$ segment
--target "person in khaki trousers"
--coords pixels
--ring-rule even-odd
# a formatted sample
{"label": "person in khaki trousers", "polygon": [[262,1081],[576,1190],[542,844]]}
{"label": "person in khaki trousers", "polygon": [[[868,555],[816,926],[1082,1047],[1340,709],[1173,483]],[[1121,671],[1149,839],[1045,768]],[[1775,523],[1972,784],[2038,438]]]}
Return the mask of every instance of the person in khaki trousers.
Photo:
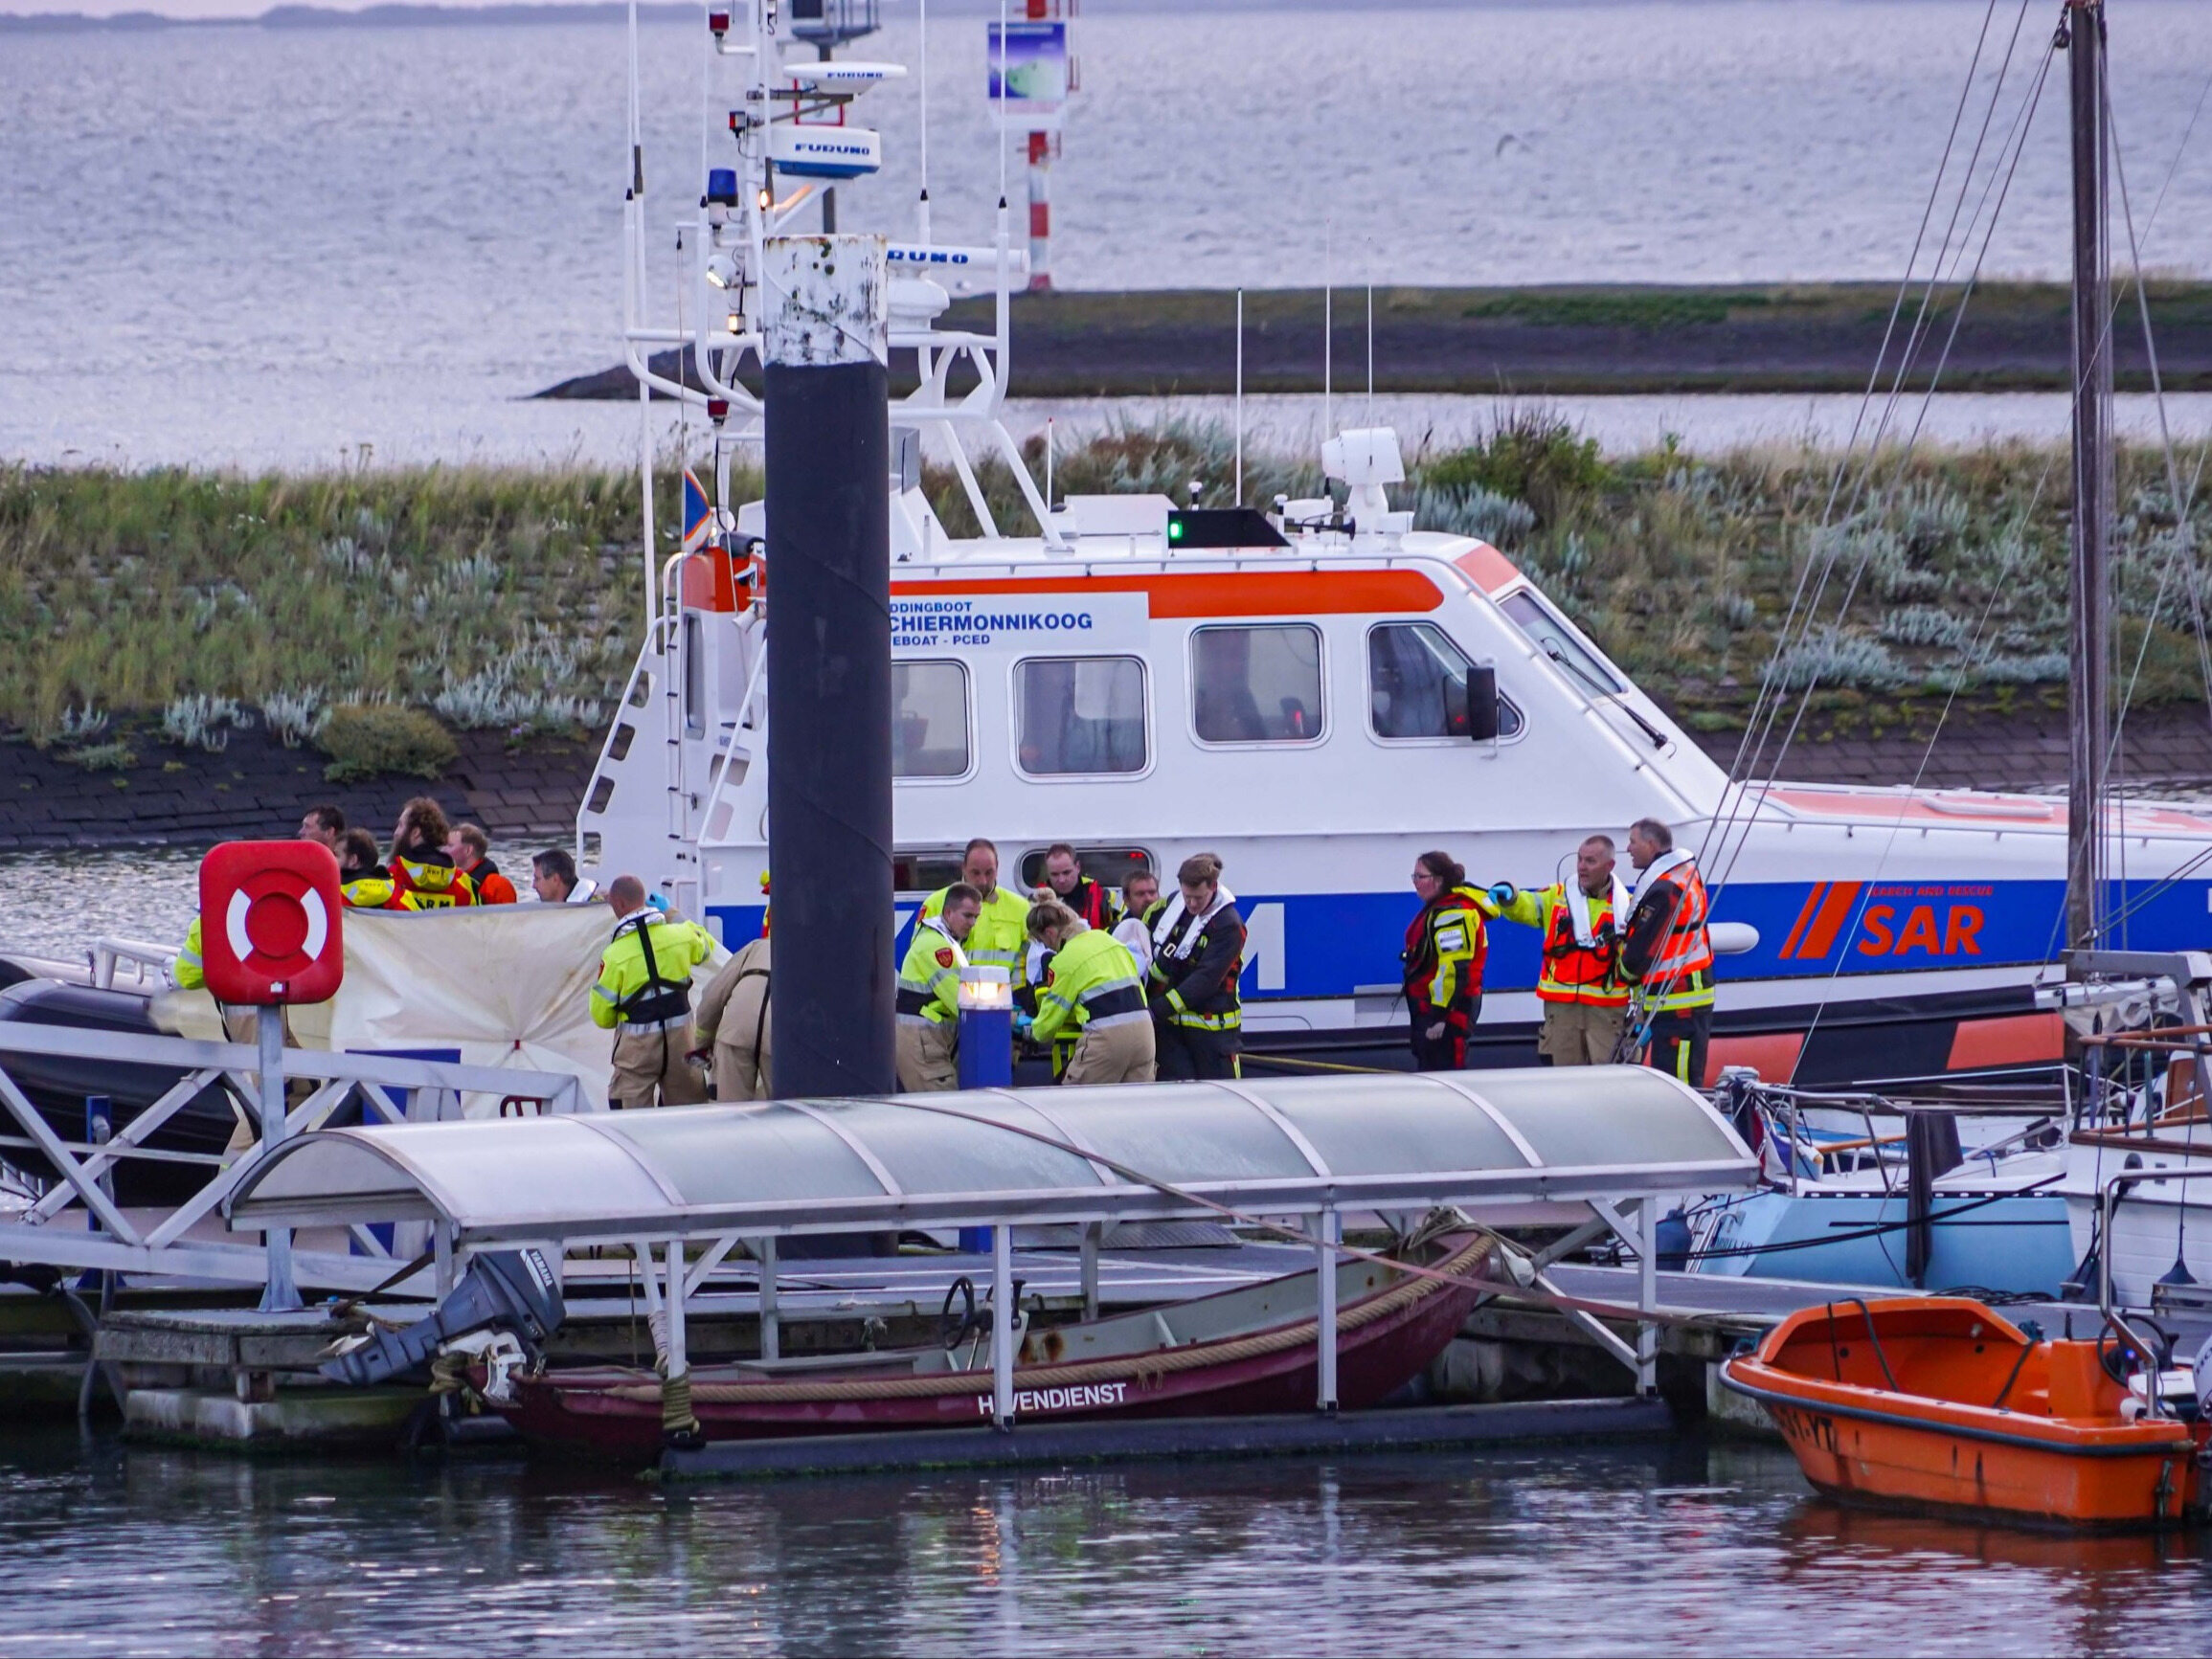
{"label": "person in khaki trousers", "polygon": [[688,1059],[693,1046],[690,997],[690,973],[714,948],[711,936],[696,924],[659,913],[647,907],[644,887],[638,878],[624,874],[608,886],[609,907],[618,921],[602,957],[599,976],[591,993],[590,1010],[595,1025],[617,1030],[609,1089],[609,1106],[618,1109],[703,1103],[707,1098],[703,1076]]}
{"label": "person in khaki trousers", "polygon": [[771,953],[769,937],[764,933],[745,945],[720,969],[702,996],[695,1023],[694,1060],[707,1058],[711,1049],[714,1095],[720,1101],[749,1101],[770,1098],[772,1035],[769,1021]]}
{"label": "person in khaki trousers", "polygon": [[947,888],[939,914],[917,918],[896,987],[896,1072],[900,1089],[910,1092],[955,1090],[959,1087],[957,1058],[960,970],[969,965],[963,948],[982,911],[982,894],[963,882]]}
{"label": "person in khaki trousers", "polygon": [[1137,961],[1130,950],[1108,931],[1092,928],[1067,906],[1050,898],[1032,905],[1027,925],[1030,937],[1052,953],[1044,984],[1038,989],[1038,1011],[1029,1033],[1036,1042],[1048,1043],[1071,1027],[1080,1033],[1061,1081],[1065,1085],[1092,1085],[1155,1081],[1156,1040]]}

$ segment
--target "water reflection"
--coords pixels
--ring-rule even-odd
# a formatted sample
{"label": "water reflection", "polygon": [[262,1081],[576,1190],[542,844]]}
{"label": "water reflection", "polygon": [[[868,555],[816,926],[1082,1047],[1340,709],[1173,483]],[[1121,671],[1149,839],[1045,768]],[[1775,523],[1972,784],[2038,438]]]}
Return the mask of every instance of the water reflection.
{"label": "water reflection", "polygon": [[664,1488],[598,1468],[508,1459],[436,1465],[262,1463],[68,1440],[12,1440],[0,1464],[0,1652],[448,1651],[463,1644],[507,1653],[582,1651],[978,1654],[1160,1650],[1400,1652],[1414,1647],[1507,1652],[1650,1651],[2202,1651],[2212,1645],[2202,1548],[2185,1539],[2065,1537],[1852,1512],[1808,1497],[1788,1456],[1772,1448],[1703,1442],[1472,1456],[1140,1466],[1020,1474],[900,1476]]}
{"label": "water reflection", "polygon": [[[0,954],[14,953],[76,962],[85,962],[93,939],[116,936],[173,947],[181,942],[197,908],[197,872],[204,848],[163,847],[0,854]],[[489,855],[516,883],[527,900],[530,858],[543,843],[512,844],[494,842]]]}

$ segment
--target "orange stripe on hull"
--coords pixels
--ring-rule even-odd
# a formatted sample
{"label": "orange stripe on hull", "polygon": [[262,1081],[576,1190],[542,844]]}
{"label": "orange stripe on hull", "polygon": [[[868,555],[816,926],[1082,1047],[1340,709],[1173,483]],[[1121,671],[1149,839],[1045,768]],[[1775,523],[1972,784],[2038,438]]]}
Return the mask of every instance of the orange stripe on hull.
{"label": "orange stripe on hull", "polygon": [[1521,572],[1508,557],[1488,543],[1478,543],[1453,562],[1465,573],[1487,593],[1494,594],[1520,578]]}
{"label": "orange stripe on hull", "polygon": [[2056,1012],[2039,1012],[2012,1016],[1958,1021],[1946,1069],[1955,1071],[2057,1063],[2065,1057],[2065,1028],[2063,1016]]}
{"label": "orange stripe on hull", "polygon": [[1798,945],[1810,922],[1817,913],[1829,886],[1827,883],[1817,883],[1812,888],[1779,953],[1782,959],[1791,959],[1795,956]]}
{"label": "orange stripe on hull", "polygon": [[1411,569],[1333,572],[1294,572],[1100,575],[892,582],[892,593],[897,595],[1026,594],[1140,592],[1148,595],[1150,617],[1155,619],[1380,613],[1433,612],[1442,604],[1443,594],[1430,577]]}
{"label": "orange stripe on hull", "polygon": [[1861,882],[1839,882],[1831,885],[1812,924],[1802,941],[1798,954],[1801,959],[1816,960],[1825,959],[1834,948],[1839,932],[1849,919],[1864,885]]}

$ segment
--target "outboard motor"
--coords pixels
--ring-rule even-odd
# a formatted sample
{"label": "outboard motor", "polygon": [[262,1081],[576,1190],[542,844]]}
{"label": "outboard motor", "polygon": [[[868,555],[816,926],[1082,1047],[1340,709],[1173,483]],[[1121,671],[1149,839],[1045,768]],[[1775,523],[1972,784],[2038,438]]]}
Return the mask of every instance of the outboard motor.
{"label": "outboard motor", "polygon": [[559,1326],[566,1312],[557,1276],[537,1249],[478,1254],[458,1284],[427,1317],[397,1331],[379,1332],[365,1343],[321,1365],[320,1374],[334,1382],[360,1387],[379,1383],[427,1363],[443,1344],[486,1327],[510,1333],[532,1349]]}

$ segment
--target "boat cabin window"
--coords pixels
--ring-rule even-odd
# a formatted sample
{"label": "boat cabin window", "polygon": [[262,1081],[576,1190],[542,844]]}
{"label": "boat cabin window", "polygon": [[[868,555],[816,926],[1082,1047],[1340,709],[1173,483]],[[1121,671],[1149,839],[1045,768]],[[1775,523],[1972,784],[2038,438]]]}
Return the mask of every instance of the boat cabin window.
{"label": "boat cabin window", "polygon": [[[1472,662],[1442,630],[1430,623],[1386,623],[1372,627],[1367,638],[1371,729],[1380,739],[1406,740],[1468,737],[1467,677]],[[1500,738],[1518,736],[1524,725],[1521,710],[1501,695],[1498,725]]]}
{"label": "boat cabin window", "polygon": [[705,644],[701,619],[696,614],[686,612],[682,623],[682,695],[686,734],[696,737],[705,733],[706,676]]}
{"label": "boat cabin window", "polygon": [[[1081,874],[1118,893],[1122,885],[1135,874],[1158,870],[1158,863],[1148,849],[1129,846],[1089,846],[1076,844],[1076,857]],[[1024,854],[1020,867],[1021,884],[1025,891],[1033,892],[1046,886],[1047,848],[1034,848]]]}
{"label": "boat cabin window", "polygon": [[1147,763],[1143,664],[1137,657],[1028,659],[1018,663],[1015,671],[1018,761],[1022,773],[1040,776],[1127,773],[1143,771]]}
{"label": "boat cabin window", "polygon": [[1308,624],[1259,626],[1209,626],[1195,630],[1192,637],[1194,726],[1201,741],[1216,743],[1311,742],[1323,734],[1320,632]]}
{"label": "boat cabin window", "polygon": [[1578,639],[1571,629],[1545,600],[1525,589],[1501,600],[1501,608],[1543,652],[1585,690],[1603,695],[1616,695],[1626,690],[1616,676]]}
{"label": "boat cabin window", "polygon": [[893,889],[900,894],[928,894],[960,881],[964,853],[959,847],[949,848],[899,849],[893,852]]}
{"label": "boat cabin window", "polygon": [[953,661],[893,663],[892,765],[894,778],[949,778],[963,776],[970,769],[968,678],[964,666]]}

